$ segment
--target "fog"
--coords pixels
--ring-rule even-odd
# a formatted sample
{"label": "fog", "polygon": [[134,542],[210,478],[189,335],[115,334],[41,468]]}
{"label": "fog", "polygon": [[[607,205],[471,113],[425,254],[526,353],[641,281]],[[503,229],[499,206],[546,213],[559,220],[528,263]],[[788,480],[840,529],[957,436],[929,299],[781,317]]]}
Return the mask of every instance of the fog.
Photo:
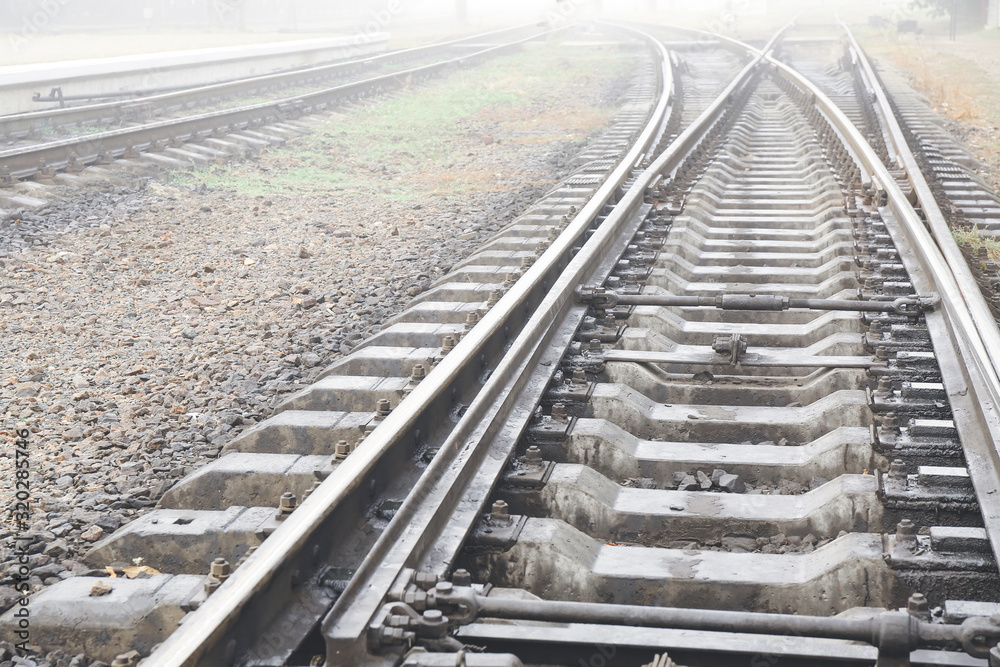
{"label": "fog", "polygon": [[[727,34],[744,39],[763,39],[794,18],[805,24],[830,24],[839,19],[860,24],[877,19],[889,26],[908,19],[928,19],[927,13],[911,10],[911,0],[840,0],[836,2],[817,0],[551,0],[250,0],[0,0],[0,66],[68,59],[111,56],[124,53],[161,51],[344,34],[362,40],[381,32],[392,35],[389,47],[407,46],[466,33],[525,22],[559,25],[595,19],[626,20],[678,25]],[[995,5],[999,0],[960,0],[963,5]],[[972,22],[985,22],[985,9]]]}
{"label": "fog", "polygon": [[796,14],[835,16],[864,19],[872,13],[899,15],[908,13],[908,0],[878,0],[874,2],[842,2],[769,0],[702,0],[694,3],[675,0],[459,0],[35,0],[1,0],[0,5],[0,28],[10,36],[28,37],[33,34],[96,30],[144,29],[154,31],[177,30],[200,30],[264,32],[323,32],[364,29],[412,29],[422,27],[441,27],[451,24],[487,25],[520,20],[533,21],[579,20],[599,17],[636,19],[726,25],[753,17],[767,17],[776,24]]}

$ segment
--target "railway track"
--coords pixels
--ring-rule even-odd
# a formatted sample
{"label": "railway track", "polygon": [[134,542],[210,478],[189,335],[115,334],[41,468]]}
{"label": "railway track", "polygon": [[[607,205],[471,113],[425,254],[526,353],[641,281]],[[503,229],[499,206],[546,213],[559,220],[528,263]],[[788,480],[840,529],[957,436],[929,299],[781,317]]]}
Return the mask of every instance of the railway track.
{"label": "railway track", "polygon": [[0,151],[0,184],[20,192],[7,197],[6,206],[40,207],[45,201],[40,196],[49,184],[77,186],[93,178],[107,179],[110,169],[134,173],[153,167],[184,168],[247,154],[303,134],[309,127],[298,122],[302,117],[401,86],[518,47],[545,33],[534,26],[518,26],[422,47],[417,47],[336,63],[130,99],[0,117],[0,135],[10,147]]}
{"label": "railway track", "polygon": [[[135,578],[73,577],[32,600],[32,637],[125,665],[247,665],[775,665],[1000,665],[1000,577],[998,572],[1000,336],[975,278],[966,266],[875,72],[851,36],[839,66],[779,34],[760,50],[726,38],[671,32],[669,40],[622,26],[605,28],[649,50],[630,99],[607,134],[581,157],[581,169],[270,418],[228,445],[225,455],[172,487],[153,510],[100,542],[88,557],[92,566],[119,569],[137,560],[163,573]],[[8,611],[0,625],[16,629],[17,618]]]}

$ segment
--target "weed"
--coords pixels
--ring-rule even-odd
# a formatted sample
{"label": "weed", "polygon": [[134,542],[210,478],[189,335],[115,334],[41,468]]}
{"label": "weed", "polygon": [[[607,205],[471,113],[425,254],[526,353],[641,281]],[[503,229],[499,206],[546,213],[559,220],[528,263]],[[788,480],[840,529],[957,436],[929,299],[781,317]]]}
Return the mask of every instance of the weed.
{"label": "weed", "polygon": [[952,233],[954,238],[959,245],[969,247],[973,252],[978,253],[981,248],[985,248],[989,259],[995,261],[1000,260],[1000,240],[994,237],[984,235],[982,231],[977,227],[974,226],[966,229],[955,229]]}
{"label": "weed", "polygon": [[530,178],[530,174],[500,174],[469,168],[469,156],[503,135],[507,144],[528,144],[556,140],[580,141],[606,122],[613,110],[610,99],[589,112],[566,115],[560,97],[626,74],[634,56],[613,48],[572,48],[558,42],[489,61],[473,69],[456,69],[443,77],[418,86],[407,83],[399,94],[371,100],[350,110],[349,116],[337,116],[284,147],[270,149],[254,162],[210,166],[173,174],[174,183],[231,190],[250,195],[295,195],[331,192],[374,195],[390,201],[408,202],[422,195],[451,196],[494,187],[497,178]]}

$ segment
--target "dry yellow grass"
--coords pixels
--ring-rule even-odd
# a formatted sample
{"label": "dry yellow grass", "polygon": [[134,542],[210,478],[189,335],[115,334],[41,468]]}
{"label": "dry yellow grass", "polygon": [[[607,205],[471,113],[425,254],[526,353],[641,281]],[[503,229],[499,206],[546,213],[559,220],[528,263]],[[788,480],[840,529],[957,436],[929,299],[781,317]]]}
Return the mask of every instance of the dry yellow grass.
{"label": "dry yellow grass", "polygon": [[948,127],[987,168],[981,176],[996,189],[1000,189],[1000,83],[1000,35],[995,30],[960,35],[960,40],[952,42],[942,37],[912,37],[902,38],[882,32],[859,30],[859,34],[865,47],[874,58],[894,67],[906,75],[913,86],[925,95],[939,114],[956,122]]}
{"label": "dry yellow grass", "polygon": [[985,236],[978,228],[974,227],[966,230],[961,230],[957,229],[952,232],[954,238],[959,245],[968,247],[974,252],[979,252],[980,248],[985,248],[989,259],[995,261],[1000,261],[1000,240],[989,236]]}

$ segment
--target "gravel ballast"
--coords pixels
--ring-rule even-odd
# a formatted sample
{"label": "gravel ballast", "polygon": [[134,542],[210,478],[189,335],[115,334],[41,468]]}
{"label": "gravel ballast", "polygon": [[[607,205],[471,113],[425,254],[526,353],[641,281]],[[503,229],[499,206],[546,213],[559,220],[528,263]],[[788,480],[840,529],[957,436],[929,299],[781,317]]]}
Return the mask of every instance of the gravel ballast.
{"label": "gravel ballast", "polygon": [[[573,158],[603,128],[627,88],[637,53],[610,46],[573,46],[555,42],[334,114],[297,142],[242,163],[174,176],[140,186],[74,191],[42,210],[0,222],[0,331],[3,353],[0,396],[8,439],[16,428],[27,428],[33,510],[27,532],[32,591],[92,570],[80,560],[93,543],[147,510],[179,478],[218,456],[223,444],[266,417],[285,396],[311,382],[324,367],[351,349],[494,232],[512,220],[574,167]],[[3,523],[0,611],[16,599],[11,572],[14,528],[11,521]],[[12,506],[15,459],[9,447],[0,458],[0,499]],[[376,142],[356,125],[372,126],[412,118]],[[89,664],[56,654],[38,664]],[[9,652],[0,645],[0,667],[10,665]]]}

